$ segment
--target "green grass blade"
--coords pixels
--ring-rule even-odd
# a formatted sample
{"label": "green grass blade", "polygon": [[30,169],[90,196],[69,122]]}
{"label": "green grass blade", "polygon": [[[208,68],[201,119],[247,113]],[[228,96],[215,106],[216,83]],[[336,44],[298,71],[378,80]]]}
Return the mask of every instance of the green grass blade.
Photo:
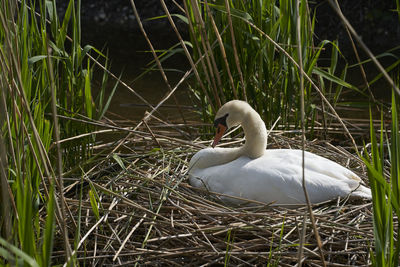
{"label": "green grass blade", "polygon": [[[39,267],[39,264],[31,257],[28,254],[21,250],[17,247],[11,244],[2,238],[0,236],[0,245],[7,249],[17,257],[21,259],[26,263],[33,267]],[[5,251],[3,248],[2,252],[4,253]]]}
{"label": "green grass blade", "polygon": [[313,71],[313,73],[318,75],[330,81],[342,86],[353,90],[361,94],[362,95],[367,96],[367,95],[356,87],[357,86],[352,85],[337,77],[319,68],[314,68]]}
{"label": "green grass blade", "polygon": [[49,198],[47,201],[47,213],[46,222],[44,230],[44,234],[43,239],[44,241],[42,245],[42,259],[41,266],[51,266],[51,257],[53,249],[54,232],[55,226],[55,213],[54,202],[55,197],[53,187],[52,185],[49,194]]}
{"label": "green grass blade", "polygon": [[87,69],[85,73],[85,83],[84,88],[85,96],[84,94],[85,101],[85,105],[86,113],[87,117],[92,118],[93,118],[92,110],[93,108],[92,102],[91,87],[91,77],[90,62],[88,58],[88,63]]}
{"label": "green grass blade", "polygon": [[100,215],[98,205],[98,203],[96,199],[96,195],[93,190],[90,190],[89,192],[90,202],[92,209],[93,212],[96,218],[96,220],[98,220],[100,219]]}

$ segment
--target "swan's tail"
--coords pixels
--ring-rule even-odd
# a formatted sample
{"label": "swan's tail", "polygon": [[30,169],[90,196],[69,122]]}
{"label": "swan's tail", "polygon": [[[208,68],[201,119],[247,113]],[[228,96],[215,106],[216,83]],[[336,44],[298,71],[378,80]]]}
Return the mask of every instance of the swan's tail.
{"label": "swan's tail", "polygon": [[356,197],[368,199],[372,199],[372,197],[371,190],[368,188],[362,185],[361,185],[349,195],[353,196],[351,197]]}

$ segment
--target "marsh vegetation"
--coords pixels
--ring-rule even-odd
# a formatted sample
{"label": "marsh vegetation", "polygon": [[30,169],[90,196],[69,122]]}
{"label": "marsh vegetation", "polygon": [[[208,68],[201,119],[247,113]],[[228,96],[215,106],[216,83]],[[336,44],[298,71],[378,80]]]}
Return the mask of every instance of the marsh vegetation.
{"label": "marsh vegetation", "polygon": [[[133,0],[131,8],[154,59],[146,70],[160,72],[168,90],[155,103],[147,99],[117,73],[111,72],[107,52],[81,42],[81,2],[70,0],[63,16],[58,15],[56,1],[2,1],[0,5],[0,177],[1,181],[0,246],[0,264],[8,266],[92,265],[248,265],[291,266],[297,263],[309,266],[347,265],[366,266],[398,266],[400,247],[398,236],[400,208],[400,138],[398,125],[400,72],[397,45],[377,57],[368,53],[357,33],[344,18],[336,1],[329,1],[355,44],[356,64],[348,65],[336,40],[315,40],[316,9],[311,9],[306,1],[193,1],[173,2],[179,12],[171,14],[164,0],[159,2],[165,14],[152,20],[167,20],[177,39],[177,44],[162,52],[149,38]],[[268,141],[268,148],[294,148],[305,149],[334,160],[356,172],[373,191],[373,202],[340,199],[310,207],[229,206],[221,202],[218,194],[193,188],[188,184],[186,175],[189,160],[196,151],[209,145],[213,117],[220,105],[231,99],[246,99],[261,115],[271,132]],[[132,93],[147,110],[139,119],[129,119],[107,112],[116,88]],[[189,63],[189,69],[179,71],[180,78],[171,82],[165,63],[176,54],[182,54]],[[185,84],[195,106],[192,110],[180,104],[177,93]],[[349,69],[360,69],[363,86],[354,86],[347,77]],[[235,131],[225,136],[224,145],[237,145],[244,141],[240,132]],[[380,82],[392,102],[375,96],[373,86]],[[377,66],[379,75],[366,76],[363,67],[371,62]],[[176,109],[173,121],[160,108],[166,103]],[[386,56],[393,59],[389,66],[379,67],[378,59]],[[186,27],[188,35],[181,34],[178,22]],[[400,10],[400,3],[394,0],[395,12]],[[361,60],[357,54],[367,55]],[[192,118],[196,113],[201,120]]]}

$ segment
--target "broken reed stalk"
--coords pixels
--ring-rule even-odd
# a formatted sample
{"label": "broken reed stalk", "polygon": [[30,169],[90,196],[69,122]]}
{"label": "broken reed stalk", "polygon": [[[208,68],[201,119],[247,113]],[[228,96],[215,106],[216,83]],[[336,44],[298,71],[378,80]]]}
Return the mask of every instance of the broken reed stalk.
{"label": "broken reed stalk", "polygon": [[[350,32],[348,27],[344,24],[345,29],[348,37],[350,41],[354,54],[359,65],[360,71],[362,77],[366,87],[370,95],[370,96],[374,103],[377,103],[377,101],[372,91],[371,90],[366,74],[364,68],[362,63],[361,65],[361,59],[360,59],[358,51],[353,39],[352,35]],[[338,2],[336,2],[336,6],[340,13],[342,13],[339,5]],[[379,105],[375,105],[378,110],[380,109]]]}
{"label": "broken reed stalk", "polygon": [[[366,74],[364,68],[362,63],[361,65],[361,59],[360,59],[358,51],[351,34],[348,28],[345,25],[346,32],[349,39],[355,56],[360,68],[360,72],[361,74],[366,87],[368,90],[372,99],[376,104],[377,102],[371,90]],[[338,8],[340,8],[339,5]],[[380,107],[378,106],[377,106],[378,108]]]}
{"label": "broken reed stalk", "polygon": [[[301,137],[302,155],[302,159],[301,163],[302,167],[302,186],[304,193],[304,195],[308,209],[309,209],[310,217],[312,216],[312,212],[311,205],[305,183],[305,139],[306,141],[305,132],[304,107],[304,87],[303,68],[302,55],[301,51],[302,47],[301,48],[300,18],[299,11],[300,5],[300,1],[296,1],[296,13],[297,21],[296,19],[297,24],[296,29],[298,60],[299,71],[300,81],[299,87],[300,91],[301,117]],[[302,227],[301,236],[298,253],[298,265],[301,267],[303,262],[304,237],[306,230],[306,219],[307,215],[305,212]]]}

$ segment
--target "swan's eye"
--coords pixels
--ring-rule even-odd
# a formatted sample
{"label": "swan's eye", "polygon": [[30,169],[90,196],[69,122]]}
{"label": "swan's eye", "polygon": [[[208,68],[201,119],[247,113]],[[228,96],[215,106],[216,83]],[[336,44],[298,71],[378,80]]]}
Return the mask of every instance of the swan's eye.
{"label": "swan's eye", "polygon": [[216,129],[219,125],[220,124],[224,126],[225,127],[227,127],[227,123],[226,120],[229,114],[225,114],[223,117],[217,118],[214,122],[214,126]]}

